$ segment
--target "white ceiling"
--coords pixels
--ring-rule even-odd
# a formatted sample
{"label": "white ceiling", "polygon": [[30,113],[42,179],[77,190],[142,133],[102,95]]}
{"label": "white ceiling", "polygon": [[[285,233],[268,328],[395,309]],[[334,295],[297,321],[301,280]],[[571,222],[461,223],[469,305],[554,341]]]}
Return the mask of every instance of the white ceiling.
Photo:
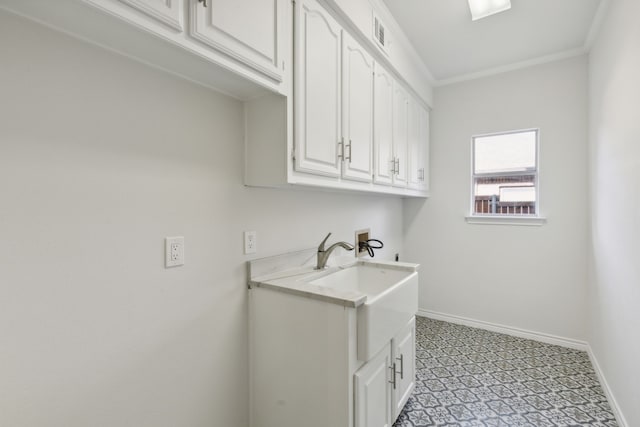
{"label": "white ceiling", "polygon": [[430,71],[436,84],[444,84],[531,64],[578,54],[586,51],[603,10],[606,0],[512,0],[512,8],[504,12],[472,22],[467,0],[383,0],[388,7]]}

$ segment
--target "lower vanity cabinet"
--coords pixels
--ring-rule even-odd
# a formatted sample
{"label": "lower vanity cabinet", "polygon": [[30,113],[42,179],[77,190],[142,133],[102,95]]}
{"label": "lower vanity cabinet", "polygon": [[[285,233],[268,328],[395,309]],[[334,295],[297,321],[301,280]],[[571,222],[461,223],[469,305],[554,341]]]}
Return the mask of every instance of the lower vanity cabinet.
{"label": "lower vanity cabinet", "polygon": [[393,405],[392,415],[394,420],[397,418],[411,395],[415,387],[415,317],[396,336],[392,341],[392,360],[395,365],[395,370],[396,374],[395,381],[395,385],[392,392],[393,397],[392,401]]}
{"label": "lower vanity cabinet", "polygon": [[357,358],[358,320],[358,307],[351,307],[257,286],[251,289],[249,297],[250,315],[250,398],[251,427],[391,427],[411,394],[415,384],[415,337],[415,316],[389,339],[368,361]]}
{"label": "lower vanity cabinet", "polygon": [[413,318],[381,351],[357,371],[354,376],[355,404],[355,427],[390,427],[400,414],[415,386],[415,318]]}
{"label": "lower vanity cabinet", "polygon": [[391,372],[393,368],[391,349],[391,345],[387,344],[373,359],[369,361],[354,375],[355,401],[355,427],[390,427],[392,424],[392,406],[390,403],[392,400],[393,376],[395,375]]}

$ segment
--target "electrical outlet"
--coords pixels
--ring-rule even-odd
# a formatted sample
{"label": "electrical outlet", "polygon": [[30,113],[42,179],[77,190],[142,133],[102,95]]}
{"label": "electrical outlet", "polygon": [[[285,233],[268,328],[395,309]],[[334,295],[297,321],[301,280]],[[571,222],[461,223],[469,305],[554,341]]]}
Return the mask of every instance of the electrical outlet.
{"label": "electrical outlet", "polygon": [[244,254],[252,254],[257,252],[257,235],[256,231],[244,231]]}
{"label": "electrical outlet", "polygon": [[175,237],[165,237],[165,267],[173,267],[177,266],[184,265],[184,255],[185,251],[184,244],[184,237],[180,236]]}

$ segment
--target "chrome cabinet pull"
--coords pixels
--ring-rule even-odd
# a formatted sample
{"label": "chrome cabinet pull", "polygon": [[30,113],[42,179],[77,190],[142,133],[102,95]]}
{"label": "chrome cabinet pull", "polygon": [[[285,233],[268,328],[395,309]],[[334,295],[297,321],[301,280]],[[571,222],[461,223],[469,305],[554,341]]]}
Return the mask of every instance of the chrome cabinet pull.
{"label": "chrome cabinet pull", "polygon": [[349,144],[347,146],[349,149],[349,156],[344,158],[346,159],[344,160],[348,160],[350,164],[351,163],[352,153],[352,141],[353,140],[349,139]]}
{"label": "chrome cabinet pull", "polygon": [[394,157],[391,161],[390,159],[391,165],[391,174],[394,175],[396,174],[395,166],[396,162],[395,163],[395,159]]}
{"label": "chrome cabinet pull", "polygon": [[395,359],[400,361],[400,370],[399,375],[400,373],[400,378],[403,379],[403,370],[404,372],[403,365],[403,354],[401,354],[399,358],[397,358]]}
{"label": "chrome cabinet pull", "polygon": [[338,143],[339,150],[338,155],[338,159],[344,159],[344,138],[342,138]]}
{"label": "chrome cabinet pull", "polygon": [[400,171],[400,159],[398,158],[396,158],[395,163],[396,161],[395,171],[396,175],[399,175]]}
{"label": "chrome cabinet pull", "polygon": [[390,381],[388,382],[391,383],[393,386],[394,391],[396,388],[396,363],[392,363],[394,364],[388,368],[392,371],[392,380]]}

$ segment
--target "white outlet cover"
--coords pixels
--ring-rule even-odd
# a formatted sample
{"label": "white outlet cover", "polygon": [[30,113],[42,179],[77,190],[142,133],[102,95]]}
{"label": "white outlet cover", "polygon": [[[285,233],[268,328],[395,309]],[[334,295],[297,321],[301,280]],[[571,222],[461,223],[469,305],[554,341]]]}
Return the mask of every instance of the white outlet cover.
{"label": "white outlet cover", "polygon": [[177,266],[184,265],[184,254],[185,252],[184,237],[180,236],[174,237],[165,237],[165,268],[173,267]]}
{"label": "white outlet cover", "polygon": [[244,231],[244,254],[252,254],[257,252],[257,235],[256,231]]}

